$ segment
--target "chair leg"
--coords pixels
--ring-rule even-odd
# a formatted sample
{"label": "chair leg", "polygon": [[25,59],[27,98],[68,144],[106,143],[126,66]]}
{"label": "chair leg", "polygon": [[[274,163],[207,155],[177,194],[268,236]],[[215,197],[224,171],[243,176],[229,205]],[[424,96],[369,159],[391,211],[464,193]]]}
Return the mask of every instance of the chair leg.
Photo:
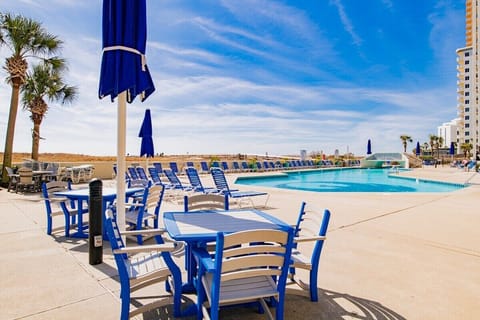
{"label": "chair leg", "polygon": [[317,302],[318,300],[317,280],[317,272],[314,272],[314,270],[311,270],[310,275],[309,290],[310,288],[310,298],[312,302]]}
{"label": "chair leg", "polygon": [[47,234],[50,235],[51,235],[52,231],[52,217],[49,215],[47,215]]}

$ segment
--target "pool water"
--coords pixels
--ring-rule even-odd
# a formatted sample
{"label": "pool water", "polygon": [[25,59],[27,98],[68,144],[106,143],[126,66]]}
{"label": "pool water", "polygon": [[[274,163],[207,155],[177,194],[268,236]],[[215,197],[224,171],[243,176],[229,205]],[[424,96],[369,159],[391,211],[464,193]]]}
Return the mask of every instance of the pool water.
{"label": "pool water", "polygon": [[335,169],[333,170],[320,170],[308,171],[286,172],[285,175],[257,177],[240,177],[236,180],[236,184],[265,186],[277,188],[323,192],[432,192],[448,192],[458,190],[466,186],[461,184],[446,183],[415,179],[399,176],[394,173],[389,169]]}

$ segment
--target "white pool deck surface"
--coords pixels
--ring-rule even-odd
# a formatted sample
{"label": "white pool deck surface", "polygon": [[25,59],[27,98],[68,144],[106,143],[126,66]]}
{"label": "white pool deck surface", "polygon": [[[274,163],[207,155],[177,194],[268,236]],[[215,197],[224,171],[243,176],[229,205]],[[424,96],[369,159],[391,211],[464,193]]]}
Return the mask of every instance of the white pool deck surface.
{"label": "white pool deck surface", "polygon": [[[305,201],[318,208],[328,208],[333,213],[320,263],[318,281],[319,302],[313,302],[291,290],[286,296],[285,319],[480,319],[480,174],[449,167],[425,167],[400,174],[420,178],[459,183],[470,182],[470,187],[447,193],[320,193],[238,185],[237,189],[266,191],[271,194],[265,211],[291,224],[296,222],[301,201]],[[4,189],[0,191],[0,248],[2,252],[0,259],[0,319],[119,319],[120,312],[119,285],[116,267],[108,242],[104,243],[103,264],[93,265],[88,264],[88,239],[64,238],[62,217],[55,218],[54,225],[58,227],[51,236],[46,234],[46,216],[44,204],[38,195],[15,194]],[[256,313],[255,309],[235,308],[222,311],[222,319],[264,319],[265,315]],[[171,305],[156,311],[135,317],[139,319],[173,319],[170,314]],[[181,203],[163,202],[161,211],[182,210]],[[214,185],[209,175],[202,175],[202,181],[207,185]],[[154,294],[164,291],[163,285],[149,289]],[[184,297],[187,305],[196,299],[193,294]],[[232,186],[237,174],[226,174]],[[300,277],[307,281],[308,275],[300,273]],[[178,264],[183,264],[183,259],[177,259]]]}

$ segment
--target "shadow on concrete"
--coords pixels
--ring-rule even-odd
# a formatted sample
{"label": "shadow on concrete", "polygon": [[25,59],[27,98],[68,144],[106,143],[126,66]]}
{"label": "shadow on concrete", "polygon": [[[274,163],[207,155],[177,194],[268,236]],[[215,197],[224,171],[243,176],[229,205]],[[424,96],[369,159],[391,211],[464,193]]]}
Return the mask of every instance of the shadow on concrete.
{"label": "shadow on concrete", "polygon": [[[284,320],[317,320],[321,319],[330,320],[358,319],[367,320],[406,320],[403,316],[377,302],[343,293],[334,292],[329,290],[319,289],[319,302],[312,302],[306,297],[300,295],[294,294],[294,290],[289,290],[290,293],[286,295]],[[256,308],[251,307],[231,307],[223,308],[220,313],[220,318],[227,320],[245,319],[258,320],[267,318],[265,314],[259,314]],[[172,305],[168,305],[163,307],[144,313],[142,318],[147,320],[154,319],[174,319],[172,314],[173,310]],[[194,297],[183,300],[182,310],[195,304]],[[181,319],[190,320],[196,319],[195,316],[181,317]]]}

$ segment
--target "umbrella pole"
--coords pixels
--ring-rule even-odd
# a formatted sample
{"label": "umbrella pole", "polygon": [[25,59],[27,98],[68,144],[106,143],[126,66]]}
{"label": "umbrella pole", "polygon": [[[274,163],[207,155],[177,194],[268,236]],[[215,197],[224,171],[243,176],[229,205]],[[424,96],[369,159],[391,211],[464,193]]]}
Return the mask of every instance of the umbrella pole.
{"label": "umbrella pole", "polygon": [[125,210],[126,196],[125,197],[126,189],[126,184],[125,180],[126,164],[125,158],[126,150],[126,91],[124,91],[118,95],[117,134],[117,179],[116,183],[117,187],[117,221],[120,232],[125,230]]}

